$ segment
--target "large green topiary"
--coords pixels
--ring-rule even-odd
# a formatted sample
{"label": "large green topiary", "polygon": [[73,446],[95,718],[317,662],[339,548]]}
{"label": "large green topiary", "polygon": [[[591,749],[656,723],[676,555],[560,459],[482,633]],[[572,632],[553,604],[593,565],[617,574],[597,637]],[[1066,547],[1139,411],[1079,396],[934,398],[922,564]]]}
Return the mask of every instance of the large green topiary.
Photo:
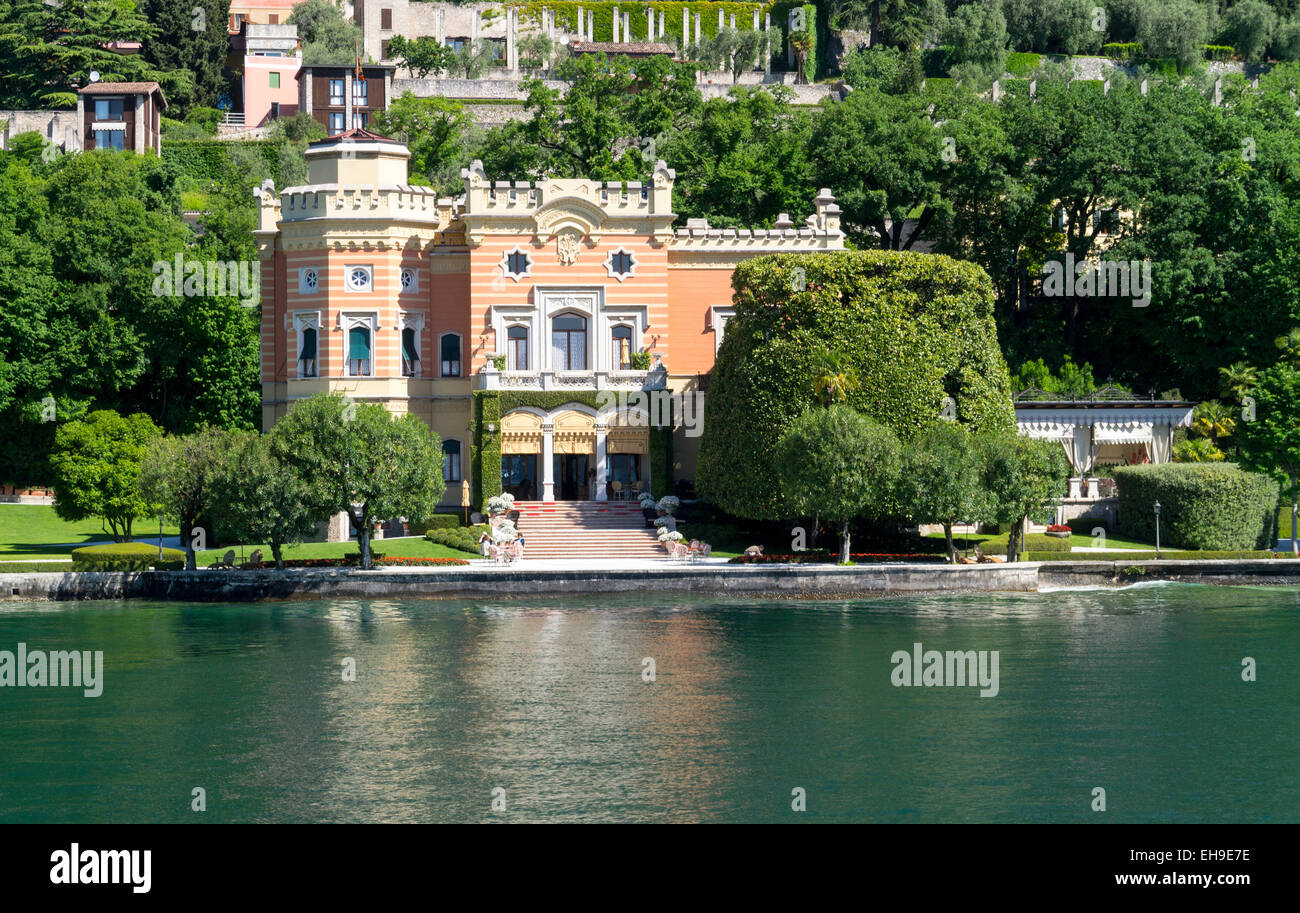
{"label": "large green topiary", "polygon": [[1247,472],[1230,463],[1173,463],[1115,468],[1114,475],[1118,488],[1120,530],[1126,537],[1146,542],[1155,542],[1154,502],[1161,502],[1160,526],[1162,547],[1215,550],[1244,550],[1268,548],[1274,544],[1278,491],[1277,483],[1263,474]]}
{"label": "large green topiary", "polygon": [[784,501],[772,459],[777,441],[798,415],[819,403],[813,378],[828,348],[856,375],[844,402],[892,429],[905,444],[942,417],[946,396],[955,403],[955,419],[976,431],[1010,431],[1015,427],[1008,372],[997,343],[991,281],[980,267],[937,255],[875,251],[763,256],[742,264],[733,273],[736,314],[728,323],[706,397],[704,430],[696,480],[699,495],[734,515],[757,519],[788,519],[796,514]]}

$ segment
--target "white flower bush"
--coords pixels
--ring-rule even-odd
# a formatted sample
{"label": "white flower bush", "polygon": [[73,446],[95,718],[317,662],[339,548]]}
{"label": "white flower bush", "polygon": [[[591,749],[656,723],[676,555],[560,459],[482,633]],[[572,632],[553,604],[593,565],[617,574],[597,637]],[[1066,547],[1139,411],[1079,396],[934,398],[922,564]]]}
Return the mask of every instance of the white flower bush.
{"label": "white flower bush", "polygon": [[681,502],[678,497],[669,495],[660,499],[657,504],[657,508],[664,511],[667,515],[675,515],[680,506]]}
{"label": "white flower bush", "polygon": [[679,542],[683,540],[683,534],[674,530],[670,530],[666,528],[661,528],[658,534],[658,541],[663,542],[671,541],[674,542]]}
{"label": "white flower bush", "polygon": [[514,524],[509,520],[504,520],[492,527],[491,536],[494,541],[498,543],[506,543],[511,542],[518,536],[518,532]]}
{"label": "white flower bush", "polygon": [[503,494],[489,498],[487,505],[487,510],[490,516],[496,516],[506,513],[514,508],[514,496],[508,493]]}

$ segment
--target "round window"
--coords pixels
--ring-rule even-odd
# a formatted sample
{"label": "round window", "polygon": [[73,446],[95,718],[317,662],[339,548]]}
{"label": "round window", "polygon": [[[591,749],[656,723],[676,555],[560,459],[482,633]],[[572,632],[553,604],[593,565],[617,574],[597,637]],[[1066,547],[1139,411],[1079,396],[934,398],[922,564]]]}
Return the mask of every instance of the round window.
{"label": "round window", "polygon": [[350,289],[356,291],[364,291],[369,289],[371,277],[370,270],[365,267],[354,267],[349,269],[347,282]]}

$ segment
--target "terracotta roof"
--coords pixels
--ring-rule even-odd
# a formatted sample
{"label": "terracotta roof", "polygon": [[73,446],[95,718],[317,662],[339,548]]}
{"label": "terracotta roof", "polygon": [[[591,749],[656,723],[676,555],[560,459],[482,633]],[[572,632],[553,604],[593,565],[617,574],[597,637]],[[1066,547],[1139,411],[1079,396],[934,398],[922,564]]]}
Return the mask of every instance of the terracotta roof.
{"label": "terracotta roof", "polygon": [[669,45],[662,42],[631,42],[575,41],[570,44],[571,51],[575,53],[637,54],[645,55],[656,54],[673,55],[676,51]]}
{"label": "terracotta roof", "polygon": [[78,90],[79,94],[90,95],[107,94],[111,95],[122,94],[151,94],[156,92],[162,100],[164,110],[168,107],[165,97],[160,86],[157,82],[94,82]]}
{"label": "terracotta roof", "polygon": [[361,128],[353,128],[338,134],[330,136],[311,144],[315,145],[319,143],[332,142],[340,140],[355,140],[384,142],[400,144],[398,140],[380,135]]}

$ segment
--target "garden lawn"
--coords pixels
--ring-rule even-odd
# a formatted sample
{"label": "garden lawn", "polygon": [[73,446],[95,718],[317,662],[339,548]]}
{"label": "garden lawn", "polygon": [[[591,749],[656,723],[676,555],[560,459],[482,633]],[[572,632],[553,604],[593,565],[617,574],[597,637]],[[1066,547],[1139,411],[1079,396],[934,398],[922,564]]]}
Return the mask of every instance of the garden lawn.
{"label": "garden lawn", "polygon": [[[1005,555],[1008,542],[1009,533],[993,534],[981,534],[966,536],[954,535],[954,544],[959,552],[979,546],[988,554]],[[1041,534],[1030,533],[1026,535],[1022,548],[1026,551],[1039,551],[1061,549],[1061,540]],[[1126,539],[1107,533],[1105,547],[1115,549],[1154,550],[1154,543]],[[1087,548],[1092,546],[1092,537],[1084,535],[1075,534],[1065,541],[1068,546],[1064,551],[1070,551],[1077,547]],[[943,540],[943,533],[931,533],[926,538]]]}
{"label": "garden lawn", "polygon": [[[471,560],[478,556],[417,537],[404,537],[371,541],[372,553],[388,557],[455,558]],[[316,542],[284,547],[283,554],[284,560],[327,558],[339,558],[359,552],[359,544],[354,540],[345,542]],[[274,560],[269,545],[235,545],[201,551],[197,557],[198,567],[207,567],[222,558],[227,551],[233,549],[236,555],[236,563],[246,562],[253,549],[261,548],[264,561],[269,563]]]}
{"label": "garden lawn", "polygon": [[[0,503],[0,560],[71,558],[71,549],[93,542],[112,541],[112,534],[105,531],[100,521],[96,519],[76,522],[67,522],[56,517],[52,506],[43,505]],[[157,518],[142,518],[134,524],[135,539],[147,541],[150,533],[157,539]],[[176,536],[180,533],[175,526],[165,525],[164,536]]]}

